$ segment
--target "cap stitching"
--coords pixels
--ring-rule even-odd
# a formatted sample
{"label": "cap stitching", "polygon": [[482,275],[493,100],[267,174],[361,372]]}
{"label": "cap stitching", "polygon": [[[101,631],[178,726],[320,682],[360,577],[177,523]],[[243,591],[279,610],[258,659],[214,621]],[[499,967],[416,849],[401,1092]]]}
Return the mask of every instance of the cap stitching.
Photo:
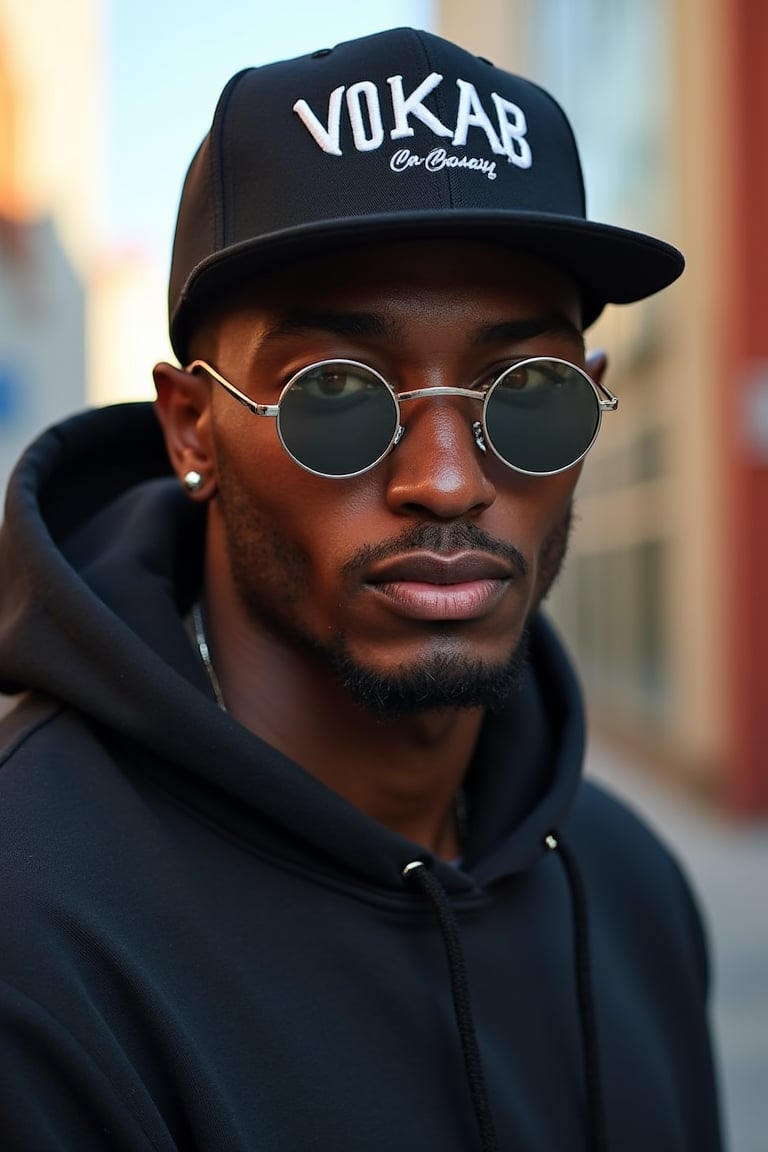
{"label": "cap stitching", "polygon": [[247,68],[236,74],[230,81],[224,91],[217,107],[211,131],[211,169],[212,201],[214,210],[212,251],[217,252],[227,247],[227,222],[232,213],[229,202],[225,203],[227,182],[231,186],[234,181],[225,182],[224,171],[226,153],[224,141],[230,127],[229,107],[236,88],[253,69]]}
{"label": "cap stitching", "polygon": [[[441,195],[436,198],[438,207],[445,207],[452,209],[456,206],[454,193],[453,176],[450,169],[445,169],[445,189],[447,195]],[[433,66],[424,33],[414,30],[414,38],[417,49],[421,54],[423,66],[430,71]],[[442,118],[447,110],[447,101],[443,100],[441,90],[443,85],[439,85],[434,94],[434,100],[437,111],[438,119]],[[435,189],[440,189],[438,184]]]}
{"label": "cap stitching", "polygon": [[549,91],[527,78],[527,83],[544,97],[558,115],[567,133],[570,143],[575,170],[578,175],[581,198],[581,206],[585,220],[587,219],[586,190],[583,170],[573,128],[562,107]]}

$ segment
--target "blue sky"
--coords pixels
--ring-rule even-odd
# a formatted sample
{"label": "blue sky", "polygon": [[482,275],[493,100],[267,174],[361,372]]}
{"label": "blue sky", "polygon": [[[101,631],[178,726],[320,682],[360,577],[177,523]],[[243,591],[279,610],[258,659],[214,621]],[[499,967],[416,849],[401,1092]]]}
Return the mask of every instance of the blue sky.
{"label": "blue sky", "polygon": [[405,24],[429,28],[432,22],[432,0],[388,0],[379,3],[362,0],[108,0],[107,14],[107,178],[106,229],[110,243],[142,247],[162,262],[167,262],[182,180],[191,157],[208,128],[219,93],[230,76],[243,67],[285,58],[389,27]]}

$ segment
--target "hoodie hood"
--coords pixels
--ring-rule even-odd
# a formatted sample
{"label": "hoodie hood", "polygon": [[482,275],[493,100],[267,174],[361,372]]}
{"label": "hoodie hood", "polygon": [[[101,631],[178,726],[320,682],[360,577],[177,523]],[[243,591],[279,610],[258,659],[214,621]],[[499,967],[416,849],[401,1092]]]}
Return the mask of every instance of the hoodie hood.
{"label": "hoodie hood", "polygon": [[[350,874],[378,887],[402,886],[402,868],[423,850],[374,822],[217,708],[202,664],[183,623],[200,589],[206,510],[186,499],[170,469],[159,425],[150,404],[127,404],[81,414],[47,431],[26,451],[9,483],[5,522],[0,533],[0,688],[5,692],[36,691],[83,713],[99,726],[106,741],[120,741],[167,788],[245,837],[293,854],[295,865],[312,867],[349,880]],[[488,717],[465,785],[472,818],[462,870],[431,860],[447,891],[468,892],[528,867],[546,851],[546,836],[563,824],[579,782],[584,739],[580,692],[567,660],[545,619],[533,620],[527,675],[503,715]]]}

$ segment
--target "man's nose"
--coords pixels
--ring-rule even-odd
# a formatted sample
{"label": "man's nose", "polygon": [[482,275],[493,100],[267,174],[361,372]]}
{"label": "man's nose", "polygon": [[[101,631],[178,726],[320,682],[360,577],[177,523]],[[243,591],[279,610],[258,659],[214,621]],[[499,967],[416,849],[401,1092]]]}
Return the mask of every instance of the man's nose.
{"label": "man's nose", "polygon": [[473,426],[479,414],[470,401],[446,397],[425,398],[406,402],[402,408],[402,420],[405,430],[402,439],[388,457],[387,501],[392,509],[400,513],[424,515],[445,520],[477,515],[492,504],[496,497],[496,489],[487,472],[488,457],[478,445]]}

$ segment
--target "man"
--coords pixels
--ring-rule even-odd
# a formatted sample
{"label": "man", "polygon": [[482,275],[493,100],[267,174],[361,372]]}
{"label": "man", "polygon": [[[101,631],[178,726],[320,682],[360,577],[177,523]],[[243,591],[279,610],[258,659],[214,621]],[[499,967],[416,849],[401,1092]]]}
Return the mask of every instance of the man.
{"label": "man", "polygon": [[156,367],[159,423],[144,404],[80,415],[43,436],[22,460],[11,483],[2,546],[0,669],[6,690],[24,693],[3,726],[0,1100],[6,1149],[387,1150],[715,1150],[720,1142],[706,1019],[707,962],[697,913],[675,862],[631,814],[580,777],[584,719],[568,660],[538,610],[562,563],[580,464],[616,400],[603,384],[604,357],[585,353],[582,333],[608,301],[631,302],[667,285],[683,270],[679,253],[655,239],[586,221],[578,156],[564,114],[545,92],[433,36],[399,29],[240,75],[228,85],[182,192],[170,287],[171,334],[180,365]]}

